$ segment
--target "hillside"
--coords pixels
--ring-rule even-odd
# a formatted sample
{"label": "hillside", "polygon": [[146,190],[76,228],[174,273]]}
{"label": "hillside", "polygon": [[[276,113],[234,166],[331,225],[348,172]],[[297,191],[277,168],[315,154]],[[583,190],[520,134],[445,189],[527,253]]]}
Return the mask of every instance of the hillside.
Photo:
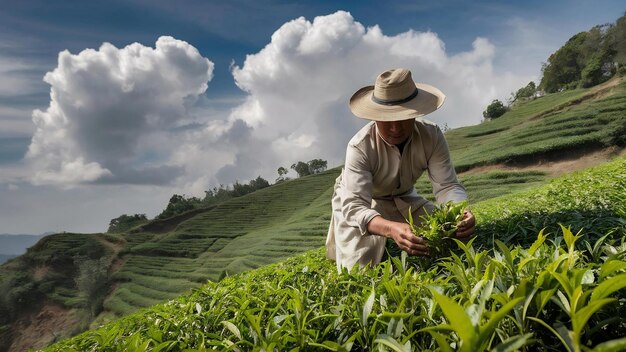
{"label": "hillside", "polygon": [[[338,167],[320,174],[289,181],[223,203],[166,220],[155,221],[121,234],[57,234],[46,237],[22,256],[0,267],[0,290],[3,300],[0,310],[0,347],[12,345],[13,351],[32,346],[42,347],[53,341],[180,295],[206,282],[260,267],[323,245],[328,224],[332,185],[339,172]],[[595,88],[555,93],[520,104],[498,119],[474,126],[448,131],[447,135],[453,160],[461,173],[460,178],[467,188],[472,203],[544,184],[556,175],[570,170],[556,171],[545,166],[558,161],[569,160],[569,168],[581,167],[571,161],[585,155],[600,155],[594,163],[604,162],[623,149],[626,129],[626,84],[623,79],[615,79]],[[421,179],[417,185],[418,191],[429,193],[428,180]]]}
{"label": "hillside", "polygon": [[48,351],[93,350],[201,350],[215,348],[219,350],[382,350],[405,351],[438,349],[467,351],[559,350],[578,351],[593,347],[595,351],[617,351],[626,349],[626,259],[626,247],[622,244],[626,234],[625,157],[604,165],[561,177],[544,186],[478,203],[474,207],[478,221],[476,241],[466,246],[460,243],[455,256],[442,259],[427,270],[417,271],[397,259],[369,269],[338,272],[320,249],[253,271],[208,284],[193,293],[139,312],[116,322],[50,347]]}

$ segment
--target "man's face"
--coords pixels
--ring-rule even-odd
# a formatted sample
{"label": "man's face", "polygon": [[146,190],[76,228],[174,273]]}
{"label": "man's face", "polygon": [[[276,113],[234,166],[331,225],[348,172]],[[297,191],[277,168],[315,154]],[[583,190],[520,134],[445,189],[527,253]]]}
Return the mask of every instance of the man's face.
{"label": "man's face", "polygon": [[390,144],[398,144],[402,143],[408,139],[412,132],[414,127],[414,123],[415,119],[411,118],[410,119],[397,121],[376,121],[376,123],[379,133],[386,142]]}

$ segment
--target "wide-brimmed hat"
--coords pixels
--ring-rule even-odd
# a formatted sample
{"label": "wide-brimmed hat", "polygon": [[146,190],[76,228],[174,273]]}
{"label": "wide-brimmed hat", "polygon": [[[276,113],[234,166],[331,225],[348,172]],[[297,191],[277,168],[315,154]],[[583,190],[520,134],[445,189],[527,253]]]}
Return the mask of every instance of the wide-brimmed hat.
{"label": "wide-brimmed hat", "polygon": [[349,106],[353,114],[361,118],[377,121],[395,121],[421,117],[438,109],[444,102],[445,96],[440,90],[430,85],[421,83],[414,83],[410,70],[401,68],[386,71],[378,76],[374,86],[367,86],[360,89],[350,98]]}

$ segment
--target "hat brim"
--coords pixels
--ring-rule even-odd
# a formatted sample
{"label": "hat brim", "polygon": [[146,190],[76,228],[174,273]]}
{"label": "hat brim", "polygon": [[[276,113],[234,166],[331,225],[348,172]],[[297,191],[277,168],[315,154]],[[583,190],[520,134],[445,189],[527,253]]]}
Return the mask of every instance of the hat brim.
{"label": "hat brim", "polygon": [[366,119],[376,121],[396,121],[421,117],[433,112],[440,108],[444,102],[445,96],[440,90],[427,84],[419,83],[415,83],[418,93],[413,99],[398,105],[385,105],[374,102],[372,98],[374,86],[368,86],[360,89],[351,97],[349,103],[350,109],[355,116]]}

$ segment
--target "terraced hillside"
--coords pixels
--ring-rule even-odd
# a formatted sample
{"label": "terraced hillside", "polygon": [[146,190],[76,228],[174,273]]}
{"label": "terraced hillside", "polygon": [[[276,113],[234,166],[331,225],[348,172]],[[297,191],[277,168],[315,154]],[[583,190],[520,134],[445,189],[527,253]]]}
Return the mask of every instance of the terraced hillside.
{"label": "terraced hillside", "polygon": [[[112,277],[118,289],[104,301],[104,308],[120,316],[133,311],[140,307],[147,307],[210,280],[216,281],[224,276],[259,267],[300,252],[319,247],[323,242],[328,227],[331,187],[340,170],[335,169],[326,172],[273,186],[240,198],[235,198],[200,213],[176,227],[173,231],[161,234],[134,233],[124,236],[130,242],[123,257],[124,263]],[[140,243],[131,242],[135,236],[142,238]]]}
{"label": "terraced hillside", "polygon": [[449,131],[446,135],[457,171],[465,171],[477,166],[501,163],[514,165],[525,164],[533,164],[542,159],[560,159],[566,157],[579,156],[594,150],[617,145],[622,147],[626,145],[626,78],[617,78],[590,89],[580,89],[547,95],[516,106],[499,118],[475,126],[465,127]]}
{"label": "terraced hillside", "polygon": [[[151,222],[123,234],[59,234],[50,236],[32,248],[23,256],[0,267],[0,286],[3,302],[0,306],[0,350],[3,343],[7,346],[24,334],[39,336],[38,348],[56,339],[104,322],[177,296],[206,282],[262,266],[323,245],[329,220],[330,200],[333,182],[340,170],[336,168],[320,174],[289,181],[204,209],[199,209],[173,218]],[[601,148],[614,148],[617,153],[623,148],[626,129],[626,84],[623,79],[615,79],[600,86],[585,90],[568,91],[545,96],[519,105],[498,119],[478,125],[450,131],[446,134],[454,161],[461,171],[460,178],[467,188],[472,203],[543,184],[554,176],[550,172],[537,168],[499,170],[500,166],[532,165],[535,161],[558,160]],[[52,307],[70,312],[72,325],[65,326],[52,316],[39,316],[39,320],[48,323],[32,331],[34,318],[44,310]],[[425,176],[416,186],[424,194],[431,192]],[[32,346],[32,344],[14,345],[13,350]],[[498,171],[482,167],[496,164]]]}

